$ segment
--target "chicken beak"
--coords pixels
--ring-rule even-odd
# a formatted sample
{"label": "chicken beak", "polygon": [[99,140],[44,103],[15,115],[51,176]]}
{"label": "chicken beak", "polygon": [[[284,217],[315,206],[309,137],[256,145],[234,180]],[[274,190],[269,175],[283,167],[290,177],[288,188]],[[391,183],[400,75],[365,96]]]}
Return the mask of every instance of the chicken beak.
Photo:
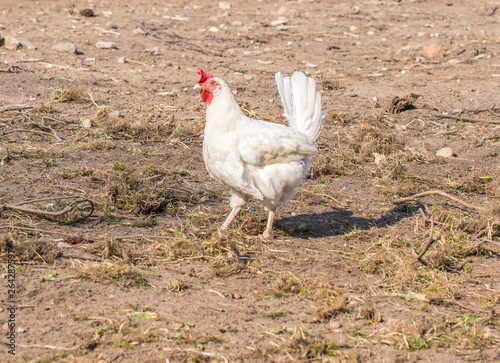
{"label": "chicken beak", "polygon": [[198,90],[203,89],[203,85],[201,84],[196,84],[193,89],[194,90]]}

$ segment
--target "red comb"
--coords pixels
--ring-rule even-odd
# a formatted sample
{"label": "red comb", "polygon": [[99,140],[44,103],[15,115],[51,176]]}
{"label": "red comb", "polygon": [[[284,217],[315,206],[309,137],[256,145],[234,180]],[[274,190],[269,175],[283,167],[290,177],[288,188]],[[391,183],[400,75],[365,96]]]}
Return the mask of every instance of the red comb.
{"label": "red comb", "polygon": [[202,83],[203,83],[209,79],[211,79],[213,77],[212,74],[205,72],[199,67],[198,68],[199,70],[197,72],[201,77],[199,81],[197,83],[201,84]]}

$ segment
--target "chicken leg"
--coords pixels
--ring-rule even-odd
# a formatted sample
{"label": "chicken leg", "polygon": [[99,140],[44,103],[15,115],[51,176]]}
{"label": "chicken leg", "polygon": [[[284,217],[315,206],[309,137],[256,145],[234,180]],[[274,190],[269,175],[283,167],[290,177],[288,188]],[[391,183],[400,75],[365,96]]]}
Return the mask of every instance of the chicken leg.
{"label": "chicken leg", "polygon": [[262,236],[265,238],[270,238],[274,221],[275,213],[274,211],[269,211],[269,215],[267,225],[265,230]]}
{"label": "chicken leg", "polygon": [[229,225],[237,214],[240,211],[241,207],[234,207],[231,212],[228,216],[224,223],[222,224],[221,229],[225,230],[226,229],[227,229]]}

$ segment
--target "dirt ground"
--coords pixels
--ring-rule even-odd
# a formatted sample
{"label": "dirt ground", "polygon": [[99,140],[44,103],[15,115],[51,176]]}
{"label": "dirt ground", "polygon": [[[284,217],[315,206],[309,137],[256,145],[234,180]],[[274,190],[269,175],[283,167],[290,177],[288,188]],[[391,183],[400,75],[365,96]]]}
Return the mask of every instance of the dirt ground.
{"label": "dirt ground", "polygon": [[[6,272],[2,276],[0,362],[180,362],[184,361],[419,362],[500,361],[500,212],[500,2],[487,0],[311,1],[169,1],[0,1],[0,53],[0,257]],[[229,211],[227,187],[210,178],[203,164],[202,147],[205,106],[193,88],[198,79],[197,66],[227,81],[248,116],[284,123],[273,73],[279,71],[287,75],[299,69],[316,79],[326,117],[309,177],[293,200],[278,210],[274,239],[260,238],[267,217],[258,202],[248,203],[227,232],[218,230]],[[8,251],[15,257],[16,355],[8,354]],[[74,42],[77,53],[58,51],[52,47],[61,42]],[[440,192],[396,203],[397,199],[436,189]],[[437,43],[442,47],[433,54],[424,54],[424,47]],[[8,36],[18,39],[25,46],[11,50]],[[116,42],[113,48],[97,48],[97,42]],[[415,258],[426,242],[432,242],[421,259]],[[94,16],[81,15],[83,9],[92,8]]]}

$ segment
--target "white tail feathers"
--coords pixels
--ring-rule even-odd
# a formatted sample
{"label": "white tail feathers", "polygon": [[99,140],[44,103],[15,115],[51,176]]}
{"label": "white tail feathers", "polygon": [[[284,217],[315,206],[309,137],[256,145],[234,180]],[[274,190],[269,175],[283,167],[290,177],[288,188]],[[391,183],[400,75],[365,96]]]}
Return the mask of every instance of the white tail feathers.
{"label": "white tail feathers", "polygon": [[284,109],[284,115],[288,122],[289,126],[295,130],[308,136],[311,141],[315,141],[319,135],[325,116],[324,112],[321,109],[321,96],[316,87],[314,79],[307,77],[301,72],[294,72],[292,76],[284,77],[279,71],[275,76],[276,81]]}

